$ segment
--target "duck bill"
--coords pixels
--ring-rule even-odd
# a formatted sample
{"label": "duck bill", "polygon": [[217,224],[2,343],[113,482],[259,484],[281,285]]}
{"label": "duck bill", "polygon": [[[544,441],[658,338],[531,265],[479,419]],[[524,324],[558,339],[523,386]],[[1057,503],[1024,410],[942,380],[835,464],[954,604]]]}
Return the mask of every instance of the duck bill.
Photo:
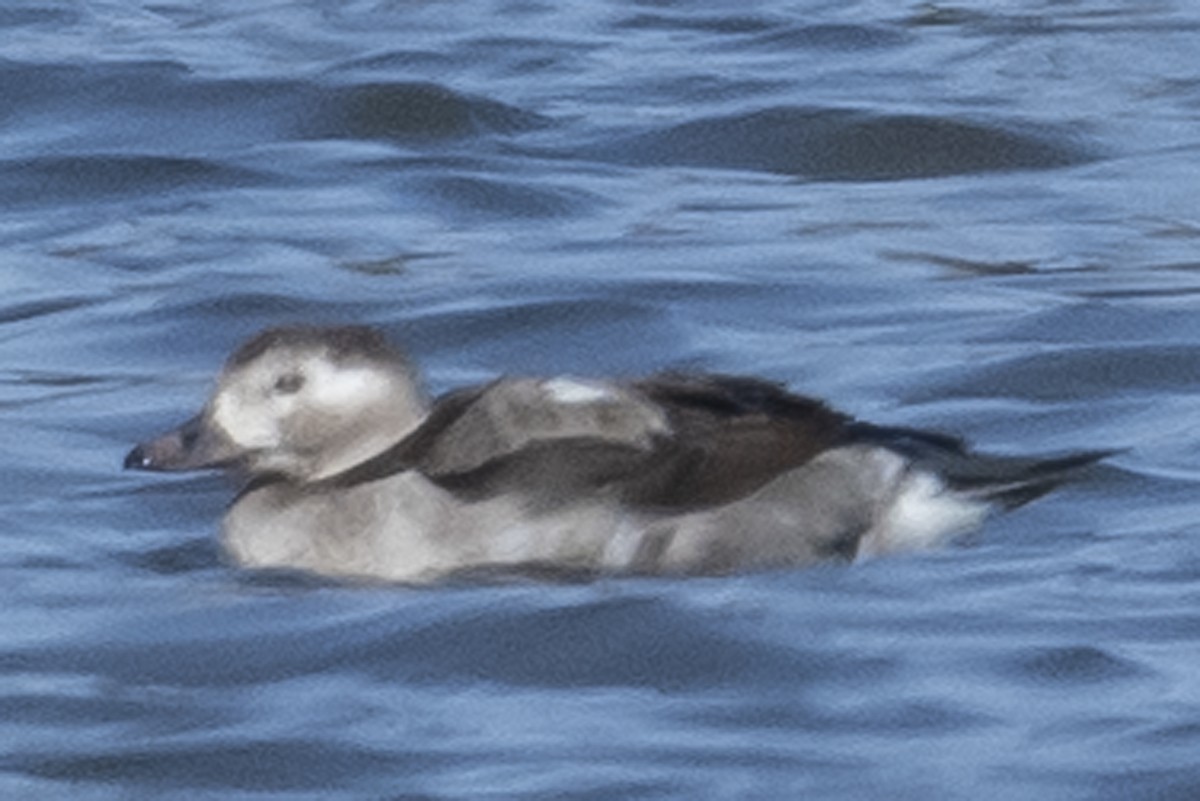
{"label": "duck bill", "polygon": [[208,425],[203,415],[199,415],[177,428],[149,441],[136,445],[125,457],[123,468],[150,471],[184,471],[223,467],[235,460],[232,446]]}

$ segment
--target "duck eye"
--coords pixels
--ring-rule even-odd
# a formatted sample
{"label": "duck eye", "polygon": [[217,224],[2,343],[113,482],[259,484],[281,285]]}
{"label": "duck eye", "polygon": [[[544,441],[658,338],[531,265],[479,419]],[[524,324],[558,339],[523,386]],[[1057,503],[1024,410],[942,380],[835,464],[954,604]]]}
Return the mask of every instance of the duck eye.
{"label": "duck eye", "polygon": [[278,377],[273,386],[273,391],[278,394],[293,394],[299,391],[304,384],[305,380],[304,376],[299,373],[288,373]]}

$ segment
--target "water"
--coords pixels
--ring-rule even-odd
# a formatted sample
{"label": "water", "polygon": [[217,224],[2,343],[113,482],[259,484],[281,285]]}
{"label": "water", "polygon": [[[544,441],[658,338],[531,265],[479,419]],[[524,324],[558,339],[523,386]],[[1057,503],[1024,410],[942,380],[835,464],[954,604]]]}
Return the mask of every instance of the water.
{"label": "water", "polygon": [[[0,475],[0,795],[17,798],[498,799],[1193,799],[1200,790],[1200,558],[1195,377],[1199,369],[1200,12],[1185,2],[610,2],[85,2],[30,0],[0,9]],[[863,564],[710,580],[614,580],[578,585],[347,587],[232,570],[211,541],[231,489],[220,478],[126,475],[117,468],[128,445],[191,414],[228,349],[261,326],[295,320],[373,322],[408,344],[438,390],[504,373],[632,374],[672,366],[755,373],[783,381],[870,420],[957,432],[996,452],[1126,447],[1105,469],[947,550]]]}

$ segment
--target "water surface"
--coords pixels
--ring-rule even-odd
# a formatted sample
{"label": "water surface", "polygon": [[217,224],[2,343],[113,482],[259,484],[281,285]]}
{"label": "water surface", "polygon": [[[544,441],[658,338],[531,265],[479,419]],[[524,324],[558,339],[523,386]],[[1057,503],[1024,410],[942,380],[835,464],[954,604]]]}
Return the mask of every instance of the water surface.
{"label": "water surface", "polygon": [[[1193,799],[1200,790],[1200,648],[1196,376],[1200,367],[1200,126],[1200,14],[1187,3],[648,2],[545,4],[526,0],[83,3],[29,0],[0,10],[0,434],[7,446],[0,460],[0,795],[31,798],[496,799]],[[352,587],[237,571],[222,563],[212,538],[231,489],[220,477],[123,475],[118,466],[130,444],[193,413],[227,350],[264,325],[300,321],[376,323],[409,347],[438,391],[503,373],[631,374],[672,367],[764,374],[873,421],[944,429],[1001,453],[1125,447],[1110,466],[946,550],[843,567],[699,580],[612,580],[580,585]]]}

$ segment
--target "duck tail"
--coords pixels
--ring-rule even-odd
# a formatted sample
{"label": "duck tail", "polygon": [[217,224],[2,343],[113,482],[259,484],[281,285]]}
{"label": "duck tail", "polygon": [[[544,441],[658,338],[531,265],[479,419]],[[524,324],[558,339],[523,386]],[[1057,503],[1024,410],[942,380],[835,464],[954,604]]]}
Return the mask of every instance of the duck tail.
{"label": "duck tail", "polygon": [[1013,509],[1035,500],[1074,478],[1082,470],[1120,451],[1114,450],[1091,450],[1046,457],[1015,457],[975,455],[970,465],[960,470],[952,468],[942,473],[949,487],[1006,509]]}
{"label": "duck tail", "polygon": [[968,450],[963,442],[955,437],[905,428],[882,427],[856,423],[851,426],[853,438],[857,441],[875,444],[899,453],[912,461],[914,465],[925,468],[938,475],[948,488],[975,499],[1007,509],[1017,508],[1042,496],[1071,479],[1082,470],[1120,452],[1116,449],[1101,449],[1072,452],[1058,455],[1029,457],[982,454]]}

